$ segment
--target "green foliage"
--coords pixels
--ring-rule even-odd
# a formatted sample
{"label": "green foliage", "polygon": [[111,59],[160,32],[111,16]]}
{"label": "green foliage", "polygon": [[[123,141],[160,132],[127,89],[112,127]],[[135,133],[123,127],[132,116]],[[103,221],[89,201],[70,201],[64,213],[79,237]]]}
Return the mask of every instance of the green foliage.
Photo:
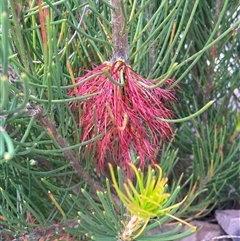
{"label": "green foliage", "polygon": [[[0,223],[6,236],[13,238],[28,234],[28,240],[38,240],[44,235],[46,239],[62,238],[79,240],[83,237],[87,240],[118,240],[118,235],[130,219],[123,205],[118,199],[105,177],[96,171],[92,153],[83,151],[89,143],[102,137],[98,136],[84,143],[79,143],[82,132],[69,108],[69,103],[74,100],[86,101],[89,96],[83,96],[71,98],[66,94],[69,89],[77,86],[74,79],[95,66],[111,59],[114,48],[112,41],[111,7],[108,1],[81,1],[72,0],[50,1],[24,1],[2,0],[0,4],[1,16],[0,53],[1,70],[0,85]],[[152,79],[157,86],[162,79],[171,77],[177,79],[173,85],[179,85],[178,101],[175,106],[176,118],[183,118],[196,112],[212,100],[216,101],[213,106],[199,116],[185,122],[176,124],[176,137],[169,143],[160,143],[159,163],[162,168],[164,176],[168,176],[172,194],[180,184],[181,188],[174,200],[175,204],[188,195],[187,200],[173,214],[179,218],[196,218],[206,215],[217,207],[223,208],[239,204],[240,193],[239,184],[240,162],[239,111],[239,76],[239,33],[239,1],[224,0],[198,1],[137,1],[122,1],[126,5],[124,29],[128,31],[129,51],[129,63],[137,73]],[[155,235],[146,236],[146,232],[172,221],[167,215],[149,222],[143,235],[135,240],[175,240],[190,233],[179,234],[180,225],[170,231]],[[121,186],[126,180],[118,180]],[[42,229],[42,234],[38,233],[36,229]]]}
{"label": "green foliage", "polygon": [[[160,225],[158,224],[165,225],[173,215],[181,204],[170,206],[174,201],[180,189],[177,184],[174,184],[170,194],[169,192],[170,197],[163,206],[162,212],[166,212],[167,208],[172,211],[168,211],[169,216],[161,214],[159,218],[155,217],[147,228],[143,225],[149,222],[141,219],[139,220],[135,215],[131,216],[131,207],[126,209],[122,200],[118,205],[120,206],[114,206],[114,201],[111,196],[111,192],[108,179],[106,180],[107,188],[107,192],[97,192],[97,194],[101,203],[102,210],[99,206],[85,190],[82,190],[82,192],[91,206],[91,210],[84,210],[83,212],[79,212],[79,216],[84,220],[79,222],[80,226],[87,231],[87,236],[94,240],[140,240],[145,241],[156,240],[174,240],[182,238],[194,232],[194,226],[189,225],[191,228],[180,234],[178,232],[182,224],[180,224],[170,231],[158,234],[159,235],[151,235],[151,230],[153,230]],[[122,191],[122,181],[123,177],[120,169],[118,169],[118,180]],[[157,203],[152,203],[145,200],[145,212],[148,204],[155,206]],[[155,177],[152,171],[144,181],[149,182],[148,178]],[[137,184],[138,188],[141,184],[138,179]],[[146,234],[138,237],[143,232]],[[162,187],[163,183],[157,183]],[[167,186],[163,187],[167,190]],[[160,178],[160,182],[162,182],[161,177]],[[139,211],[143,213],[143,210]],[[185,222],[183,220],[177,220]]]}

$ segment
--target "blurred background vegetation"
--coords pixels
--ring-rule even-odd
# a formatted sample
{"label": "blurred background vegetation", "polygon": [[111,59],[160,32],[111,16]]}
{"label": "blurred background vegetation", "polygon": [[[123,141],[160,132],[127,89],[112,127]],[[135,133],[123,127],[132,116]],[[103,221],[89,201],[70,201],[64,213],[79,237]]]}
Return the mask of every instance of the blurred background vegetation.
{"label": "blurred background vegetation", "polygon": [[[106,191],[105,177],[96,173],[93,154],[80,151],[84,149],[87,143],[79,143],[81,133],[69,108],[69,102],[73,100],[86,101],[87,95],[71,99],[66,93],[74,86],[76,77],[111,59],[113,51],[111,24],[110,4],[107,0],[96,1],[86,0],[24,1],[2,0],[0,5],[1,15],[0,55],[1,63],[0,121],[0,222],[3,236],[7,240],[24,240],[23,235],[34,233],[35,241],[43,237],[47,240],[62,237],[62,240],[86,240],[95,239],[94,228],[89,224],[90,231],[83,225],[80,229],[78,220],[88,218],[78,213],[84,213],[94,221],[90,199],[101,210],[106,210],[95,190]],[[175,119],[188,116],[196,112],[210,101],[214,99],[214,104],[202,114],[188,121],[173,124],[175,135],[173,141],[159,143],[160,149],[158,161],[169,181],[169,189],[172,193],[178,184],[182,186],[174,200],[179,203],[187,194],[188,198],[174,214],[179,218],[187,219],[208,218],[216,209],[239,208],[240,192],[240,70],[240,30],[240,5],[238,0],[184,1],[179,0],[135,1],[120,1],[126,7],[125,16],[125,24],[129,34],[129,63],[136,72],[149,79],[157,79],[170,71],[178,63],[172,74],[178,89],[178,99],[174,106]],[[114,237],[105,233],[108,240],[118,240]],[[141,236],[139,240],[150,240],[150,237]],[[173,221],[165,218],[161,224]],[[122,215],[117,221],[127,218]]]}

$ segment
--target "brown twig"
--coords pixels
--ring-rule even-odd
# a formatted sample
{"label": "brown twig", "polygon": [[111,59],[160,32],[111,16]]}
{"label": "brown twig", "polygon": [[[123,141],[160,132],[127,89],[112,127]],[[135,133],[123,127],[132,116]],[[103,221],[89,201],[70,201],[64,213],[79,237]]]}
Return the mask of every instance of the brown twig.
{"label": "brown twig", "polygon": [[[216,43],[212,48],[212,60],[211,64],[207,70],[206,76],[208,76],[205,93],[204,94],[204,104],[209,102],[211,99],[211,92],[213,91],[214,87],[213,78],[214,80],[215,70],[215,59],[218,47]],[[221,0],[217,0],[216,3],[214,19],[214,22],[217,23],[223,3],[223,1]],[[208,112],[204,112],[202,116],[203,122],[206,125],[208,121]],[[219,37],[220,33],[220,31],[219,29],[216,33],[215,38]],[[210,23],[207,24],[210,25]]]}
{"label": "brown twig", "polygon": [[[75,156],[74,152],[72,150],[68,150],[68,151],[63,152],[63,156],[69,161],[75,171],[92,189],[95,194],[97,190],[98,191],[104,192],[105,190],[101,185],[92,178],[91,178],[81,165],[79,161]],[[32,108],[36,111],[34,111],[34,115],[36,119],[44,129],[51,133],[54,137],[56,141],[61,148],[65,148],[69,146],[66,140],[58,133],[55,125],[53,121],[47,116],[43,117],[43,108],[38,106],[37,108]],[[113,199],[116,204],[119,204],[119,200],[117,196],[113,195],[112,196]],[[33,112],[31,109],[31,113]]]}
{"label": "brown twig", "polygon": [[122,0],[110,0],[110,3],[113,8],[112,10],[111,8],[111,14],[112,34],[112,39],[114,47],[114,53],[113,51],[112,61],[114,62],[119,58],[125,61],[128,59],[128,32],[126,26],[126,24],[127,20],[126,20],[124,15],[125,7]]}
{"label": "brown twig", "polygon": [[[59,134],[58,133],[55,125],[51,119],[47,116],[43,117],[43,109],[39,106],[39,111],[35,116],[36,119],[44,129],[49,131],[54,137],[59,146],[62,148],[68,147],[68,144],[64,138]],[[74,169],[76,173],[84,179],[95,191],[99,190],[100,191],[104,191],[102,187],[98,184],[96,184],[94,180],[83,170],[79,161],[75,156],[72,150],[67,151],[63,152],[63,156],[68,160]]]}
{"label": "brown twig", "polygon": [[[151,39],[149,42],[150,47],[151,45],[149,52],[149,61],[150,71],[149,75],[151,75],[154,71],[154,65],[156,57],[155,55],[156,51],[154,44],[154,39]],[[153,15],[153,3],[150,3],[149,7],[148,18],[147,16],[148,20],[149,21],[150,21]],[[150,34],[153,28],[153,24],[151,23],[149,27],[149,34]]]}

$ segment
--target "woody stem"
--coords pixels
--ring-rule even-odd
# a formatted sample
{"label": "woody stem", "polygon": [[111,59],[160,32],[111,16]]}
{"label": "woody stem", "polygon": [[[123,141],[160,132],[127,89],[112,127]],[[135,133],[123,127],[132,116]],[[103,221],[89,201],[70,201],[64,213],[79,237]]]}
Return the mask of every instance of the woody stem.
{"label": "woody stem", "polygon": [[125,61],[128,59],[128,39],[127,22],[125,5],[122,0],[110,0],[110,3],[113,8],[112,10],[111,8],[111,13],[112,33],[112,39],[114,47],[114,49],[112,57],[112,62],[114,62],[119,59],[121,59]]}

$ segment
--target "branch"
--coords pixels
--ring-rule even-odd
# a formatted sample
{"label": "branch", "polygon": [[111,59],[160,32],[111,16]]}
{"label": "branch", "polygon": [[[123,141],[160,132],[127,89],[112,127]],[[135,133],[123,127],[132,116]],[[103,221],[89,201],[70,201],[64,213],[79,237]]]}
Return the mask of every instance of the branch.
{"label": "branch", "polygon": [[127,19],[124,15],[124,14],[126,10],[124,4],[122,0],[110,0],[110,4],[112,5],[113,9],[111,9],[111,14],[112,34],[112,39],[114,47],[114,50],[112,58],[112,62],[114,62],[119,59],[121,59],[125,61],[128,59],[128,32],[126,26]]}
{"label": "branch", "polygon": [[[50,131],[51,133],[54,137],[56,141],[61,148],[65,148],[69,146],[66,140],[59,134],[58,133],[56,127],[54,123],[48,116],[44,117],[43,116],[43,111],[42,107],[38,106],[37,108],[30,107],[32,108],[27,111],[29,111],[29,115],[34,116],[35,116],[36,119],[44,129]],[[68,151],[63,152],[63,156],[68,160],[77,174],[93,189],[94,193],[97,191],[105,192],[105,189],[98,183],[85,172],[79,161],[75,156],[74,152],[72,150],[68,150]],[[119,202],[119,201],[118,197],[112,194],[112,197],[114,201],[118,206]]]}
{"label": "branch", "polygon": [[[214,87],[213,78],[214,80],[215,66],[215,60],[217,52],[218,44],[216,44],[212,46],[211,51],[211,55],[212,59],[211,64],[207,70],[206,76],[208,76],[207,81],[206,89],[204,95],[204,103],[207,103],[211,98],[211,93]],[[214,23],[217,23],[221,10],[221,9],[223,5],[223,1],[221,0],[217,0],[216,2],[214,19]],[[207,118],[208,113],[206,112],[204,113],[203,114],[203,122],[206,124],[208,121],[208,116]],[[219,29],[216,33],[215,38],[219,37],[220,33],[220,31]]]}

